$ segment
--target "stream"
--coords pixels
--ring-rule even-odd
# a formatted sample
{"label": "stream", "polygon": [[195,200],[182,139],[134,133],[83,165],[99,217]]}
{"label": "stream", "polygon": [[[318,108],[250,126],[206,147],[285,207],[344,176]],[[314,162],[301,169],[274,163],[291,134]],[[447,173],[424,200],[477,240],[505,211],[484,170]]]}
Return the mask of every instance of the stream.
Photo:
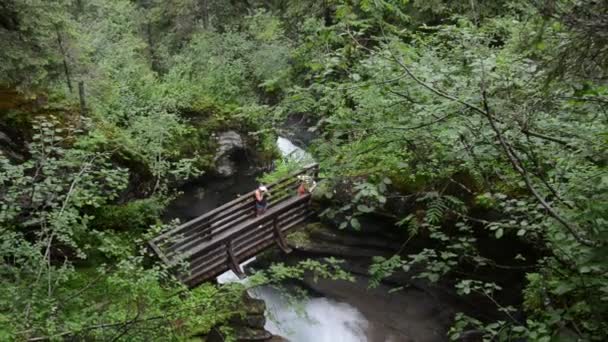
{"label": "stream", "polygon": [[[315,294],[294,305],[284,293],[270,286],[261,287],[250,291],[251,296],[266,301],[266,330],[293,342],[356,342],[445,341],[446,321],[452,313],[440,312],[436,299],[423,291],[412,289],[390,293],[391,288],[383,285],[374,289],[368,289],[367,278],[357,277],[356,282],[322,280],[311,285],[314,289]],[[200,215],[230,200],[239,195],[250,191],[257,186],[256,177],[260,175],[244,160],[236,160],[237,171],[233,176],[225,178],[217,177],[204,177],[188,184],[181,189],[183,193],[167,209],[165,218],[180,218],[183,222]],[[292,158],[305,163],[313,161],[310,155],[287,139],[279,136],[276,144],[285,158]],[[247,281],[238,279],[234,273],[228,271],[218,277],[218,282]],[[243,266],[253,261],[251,258]]]}

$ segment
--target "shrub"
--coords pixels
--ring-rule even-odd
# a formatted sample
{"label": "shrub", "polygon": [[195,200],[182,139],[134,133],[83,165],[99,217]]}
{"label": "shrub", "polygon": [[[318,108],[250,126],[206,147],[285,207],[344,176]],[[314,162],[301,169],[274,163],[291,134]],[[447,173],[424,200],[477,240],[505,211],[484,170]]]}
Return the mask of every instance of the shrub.
{"label": "shrub", "polygon": [[106,205],[101,207],[96,210],[92,224],[94,228],[101,230],[111,229],[119,231],[128,230],[137,230],[144,229],[158,222],[161,213],[165,205],[155,198],[148,198],[146,199],[135,200],[125,204],[115,205]]}

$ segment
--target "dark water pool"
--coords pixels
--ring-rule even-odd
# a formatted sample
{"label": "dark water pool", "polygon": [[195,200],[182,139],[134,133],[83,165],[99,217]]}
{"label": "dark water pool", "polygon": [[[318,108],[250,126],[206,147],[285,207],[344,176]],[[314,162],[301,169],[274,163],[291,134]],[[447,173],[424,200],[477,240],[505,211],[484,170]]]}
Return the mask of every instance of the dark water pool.
{"label": "dark water pool", "polygon": [[178,190],[182,192],[165,210],[164,218],[168,220],[179,218],[183,223],[203,214],[239,196],[247,193],[256,188],[258,184],[256,180],[260,175],[259,169],[251,166],[246,158],[235,159],[236,171],[231,177],[223,177],[212,175],[204,175],[197,179],[183,186]]}

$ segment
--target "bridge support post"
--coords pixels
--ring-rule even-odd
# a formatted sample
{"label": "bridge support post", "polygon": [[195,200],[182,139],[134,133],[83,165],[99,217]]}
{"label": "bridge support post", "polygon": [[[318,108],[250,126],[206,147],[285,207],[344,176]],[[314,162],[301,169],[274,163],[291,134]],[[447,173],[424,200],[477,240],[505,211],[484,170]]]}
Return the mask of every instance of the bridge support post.
{"label": "bridge support post", "polygon": [[275,240],[277,243],[280,249],[287,254],[291,253],[293,251],[292,250],[288,245],[286,241],[283,233],[279,226],[278,221],[278,217],[275,217],[273,221],[274,232]]}
{"label": "bridge support post", "polygon": [[229,241],[226,245],[226,249],[228,257],[228,263],[230,267],[230,268],[239,278],[240,279],[244,279],[246,276],[237,260],[233,251],[232,241]]}

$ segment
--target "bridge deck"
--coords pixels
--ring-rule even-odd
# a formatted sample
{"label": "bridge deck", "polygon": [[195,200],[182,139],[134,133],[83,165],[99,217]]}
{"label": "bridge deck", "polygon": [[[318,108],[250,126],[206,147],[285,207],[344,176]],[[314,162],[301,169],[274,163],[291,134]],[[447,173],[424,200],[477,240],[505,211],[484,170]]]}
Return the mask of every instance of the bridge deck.
{"label": "bridge deck", "polygon": [[296,189],[298,185],[297,175],[306,174],[315,177],[319,167],[315,164],[306,167],[298,172],[267,186],[271,195],[267,212],[259,217],[255,217],[254,191],[242,196],[154,238],[148,243],[162,261],[173,269],[181,281],[191,288],[228,270],[233,270],[238,276],[242,274],[239,264],[257,254],[275,243],[284,251],[290,252],[284,238],[285,232],[306,220],[312,213],[309,207],[310,196],[296,196]]}

